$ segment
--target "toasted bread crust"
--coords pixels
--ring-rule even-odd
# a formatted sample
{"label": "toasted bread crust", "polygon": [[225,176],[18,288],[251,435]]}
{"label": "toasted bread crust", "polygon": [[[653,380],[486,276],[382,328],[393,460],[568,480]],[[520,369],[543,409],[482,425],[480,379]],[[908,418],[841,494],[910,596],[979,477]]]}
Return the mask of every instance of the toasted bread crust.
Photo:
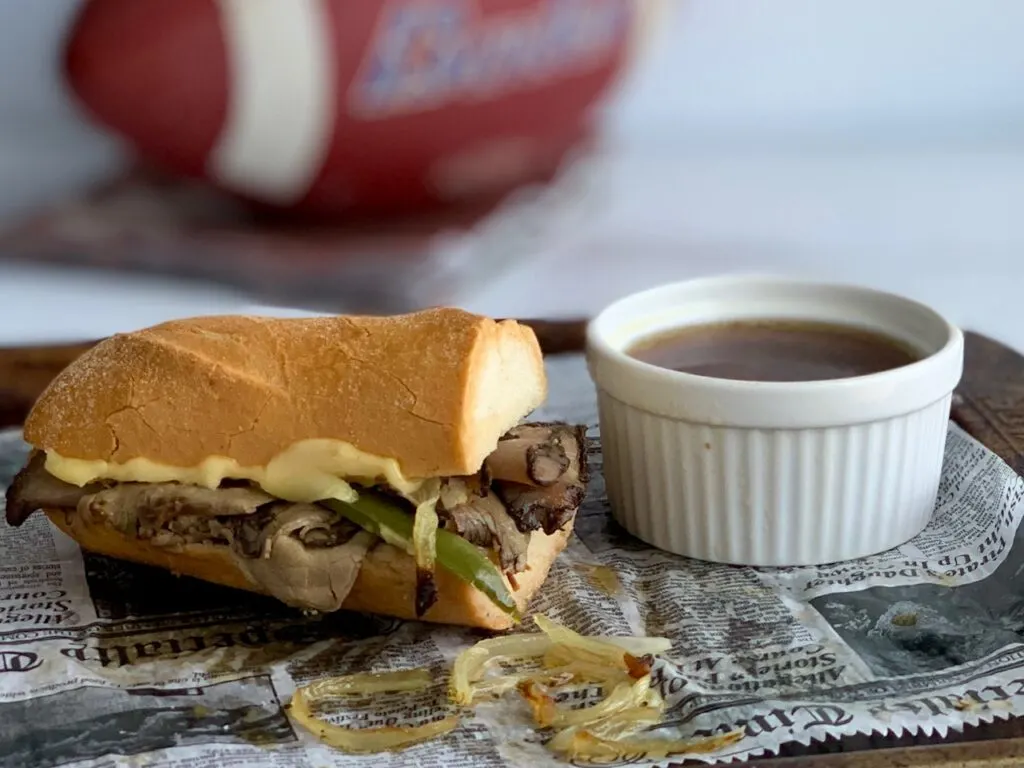
{"label": "toasted bread crust", "polygon": [[545,400],[547,388],[540,348],[532,329],[512,321],[496,321],[454,309],[437,309],[393,317],[331,317],[300,319],[218,316],[168,322],[142,331],[114,336],[91,349],[56,378],[40,397],[25,423],[25,439],[36,447],[71,458],[123,463],[138,457],[176,467],[194,467],[210,456],[224,456],[248,467],[264,467],[278,452],[303,439],[324,438],[344,441],[365,452],[397,460],[406,477],[417,478],[475,473],[502,434]]}

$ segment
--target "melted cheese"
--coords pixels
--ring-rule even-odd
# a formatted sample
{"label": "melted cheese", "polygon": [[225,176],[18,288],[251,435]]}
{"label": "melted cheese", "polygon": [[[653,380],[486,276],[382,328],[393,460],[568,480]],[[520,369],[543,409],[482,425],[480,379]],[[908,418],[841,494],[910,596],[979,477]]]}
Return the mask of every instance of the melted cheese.
{"label": "melted cheese", "polygon": [[195,467],[177,467],[138,457],[123,463],[67,458],[52,450],[46,452],[46,470],[60,480],[80,487],[98,480],[113,480],[119,482],[177,482],[215,488],[225,479],[247,480],[257,484],[269,494],[288,501],[311,502],[331,498],[352,502],[358,497],[350,482],[371,485],[385,482],[404,496],[421,503],[438,493],[437,483],[404,477],[397,461],[364,452],[343,441],[324,439],[311,439],[297,442],[273,457],[265,467],[247,467],[228,457],[210,456]]}

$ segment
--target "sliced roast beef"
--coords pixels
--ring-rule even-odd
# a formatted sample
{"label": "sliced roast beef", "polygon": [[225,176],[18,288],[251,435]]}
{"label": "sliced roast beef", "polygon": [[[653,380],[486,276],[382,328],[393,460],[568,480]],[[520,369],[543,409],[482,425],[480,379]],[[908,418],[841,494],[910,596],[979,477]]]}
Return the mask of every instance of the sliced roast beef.
{"label": "sliced roast beef", "polygon": [[35,510],[47,508],[76,508],[85,515],[106,520],[122,531],[132,530],[138,519],[145,518],[159,525],[172,518],[187,515],[206,517],[248,515],[264,505],[278,500],[252,485],[239,485],[214,489],[175,483],[95,483],[80,487],[63,482],[46,471],[44,453],[35,452],[26,467],[18,474],[6,492],[6,510],[8,524],[18,526]]}
{"label": "sliced roast beef", "polygon": [[573,517],[585,495],[585,487],[577,484],[559,484],[548,489],[509,483],[499,486],[499,494],[504,502],[509,514],[520,531],[527,532],[542,530],[550,536],[565,526]]}
{"label": "sliced roast beef", "polygon": [[[526,533],[536,530],[543,530],[549,536],[564,527],[571,519],[584,498],[588,472],[586,456],[586,428],[557,424],[542,425],[556,436],[551,438],[564,450],[570,464],[554,484],[543,486],[518,482],[495,482],[495,488],[509,514],[521,532]],[[525,425],[520,431],[537,425]]]}
{"label": "sliced roast beef", "polygon": [[494,479],[544,487],[556,484],[570,467],[571,459],[569,454],[575,447],[575,437],[570,428],[556,424],[528,424],[512,429],[500,440],[495,450],[488,458],[485,465]]}
{"label": "sliced roast beef", "polygon": [[268,505],[262,507],[253,514],[234,517],[230,520],[233,542],[236,550],[245,557],[256,558],[260,556],[264,549],[264,541],[263,530],[271,524],[277,512],[278,505]]}
{"label": "sliced roast beef", "polygon": [[377,541],[372,534],[361,530],[341,545],[328,548],[312,548],[304,546],[296,536],[278,536],[267,557],[240,560],[240,565],[254,582],[261,585],[266,592],[287,604],[300,609],[325,612],[332,612],[340,608],[356,581],[364,558]]}
{"label": "sliced roast beef", "polygon": [[228,517],[251,514],[262,506],[276,502],[276,498],[253,486],[245,486],[211,489],[198,486],[173,483],[122,483],[82,497],[77,504],[79,513],[88,519],[103,520],[124,533],[137,534],[143,526],[158,529],[166,527],[168,522],[180,517]]}
{"label": "sliced roast beef", "polygon": [[99,491],[110,484],[96,483],[83,488],[63,482],[45,470],[45,453],[34,450],[28,463],[16,476],[6,491],[6,518],[9,525],[19,526],[34,512],[41,509],[74,508],[82,497]]}
{"label": "sliced roast beef", "polygon": [[174,547],[192,544],[215,544],[232,545],[234,541],[234,530],[226,521],[234,518],[227,519],[191,514],[183,514],[165,522],[164,527],[156,526],[150,521],[140,518],[138,528],[137,537],[159,547]]}
{"label": "sliced roast beef", "polygon": [[[502,569],[509,573],[517,573],[526,569],[529,535],[520,531],[497,496],[491,492],[486,494],[464,492],[460,494],[447,489],[442,491],[442,506],[439,512],[446,528],[455,532],[472,543],[485,548],[494,548],[499,554]],[[460,483],[460,479],[446,481],[446,485]],[[452,505],[453,499],[459,502]]]}
{"label": "sliced roast beef", "polygon": [[360,528],[335,512],[315,504],[279,502],[262,508],[258,514],[237,518],[234,527],[236,532],[235,540],[240,551],[247,557],[268,557],[275,541],[284,536],[294,537],[308,548],[326,548],[341,545],[353,536]]}

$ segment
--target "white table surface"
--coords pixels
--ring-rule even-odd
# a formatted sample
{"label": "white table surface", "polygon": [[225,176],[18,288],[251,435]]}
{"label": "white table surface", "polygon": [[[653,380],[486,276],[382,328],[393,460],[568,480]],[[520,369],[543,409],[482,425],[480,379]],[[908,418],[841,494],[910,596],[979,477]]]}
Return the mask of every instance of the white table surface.
{"label": "white table surface", "polygon": [[[495,315],[544,316],[590,315],[619,295],[667,281],[722,272],[748,271],[800,274],[857,282],[898,291],[932,304],[955,322],[1024,349],[1024,147],[989,147],[903,151],[812,151],[787,155],[747,153],[699,156],[664,152],[655,147],[623,154],[606,162],[591,222],[568,243],[510,269],[485,288],[456,300],[467,309]],[[153,279],[119,279],[0,264],[0,344],[93,338],[180,316],[226,312],[293,312],[256,306],[247,298],[226,290],[204,289]]]}

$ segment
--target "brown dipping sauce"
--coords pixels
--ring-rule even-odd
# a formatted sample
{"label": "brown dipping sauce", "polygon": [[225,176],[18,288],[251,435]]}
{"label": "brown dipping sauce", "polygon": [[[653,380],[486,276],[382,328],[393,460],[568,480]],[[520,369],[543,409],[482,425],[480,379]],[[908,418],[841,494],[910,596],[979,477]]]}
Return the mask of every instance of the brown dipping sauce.
{"label": "brown dipping sauce", "polygon": [[744,320],[714,324],[698,325],[671,330],[643,340],[626,352],[635,359],[664,368],[699,375],[724,379],[769,382],[795,382],[829,380],[866,375],[890,370],[919,361],[922,356],[904,343],[876,332],[844,325],[798,320]]}

